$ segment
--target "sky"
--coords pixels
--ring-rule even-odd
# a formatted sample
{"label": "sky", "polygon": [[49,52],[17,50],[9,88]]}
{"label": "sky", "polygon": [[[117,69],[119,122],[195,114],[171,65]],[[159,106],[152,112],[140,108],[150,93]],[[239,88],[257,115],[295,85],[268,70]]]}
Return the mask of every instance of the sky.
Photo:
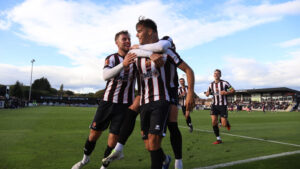
{"label": "sky", "polygon": [[[199,0],[180,1],[170,0],[100,0],[0,0],[0,84],[11,85],[18,81],[26,85],[30,85],[31,60],[35,59],[33,66],[33,80],[43,77],[48,79],[52,87],[58,89],[62,83],[65,90],[71,90],[80,93],[94,92],[105,88],[105,82],[102,77],[102,71],[105,57],[118,51],[114,41],[114,34],[122,30],[128,30],[131,34],[132,44],[137,44],[135,25],[141,15],[154,20],[158,27],[158,32],[160,37],[167,35],[172,38],[182,59],[195,71],[195,91],[200,97],[204,97],[203,93],[213,79],[213,71],[217,68],[222,70],[222,79],[226,80],[236,89],[244,89],[278,87],[288,87],[293,89],[300,90],[300,0],[219,0],[215,1]],[[179,77],[185,77],[184,72],[178,70]]]}

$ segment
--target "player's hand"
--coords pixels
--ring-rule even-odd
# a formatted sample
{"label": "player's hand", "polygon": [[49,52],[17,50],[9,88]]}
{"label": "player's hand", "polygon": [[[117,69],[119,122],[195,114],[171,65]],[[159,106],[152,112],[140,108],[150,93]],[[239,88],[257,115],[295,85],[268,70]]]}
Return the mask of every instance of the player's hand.
{"label": "player's hand", "polygon": [[162,54],[153,53],[150,57],[150,59],[154,62],[157,67],[160,67],[164,65],[163,56]]}
{"label": "player's hand", "polygon": [[227,95],[227,92],[226,91],[222,91],[221,90],[220,95]]}
{"label": "player's hand", "polygon": [[136,56],[136,54],[132,53],[128,53],[125,57],[123,61],[123,63],[124,67],[128,67],[131,63],[134,63]]}
{"label": "player's hand", "polygon": [[137,44],[136,44],[132,46],[131,45],[130,49],[139,49],[139,45]]}
{"label": "player's hand", "polygon": [[188,93],[186,100],[186,110],[188,111],[192,111],[195,106],[195,101],[193,95],[193,93],[189,92]]}

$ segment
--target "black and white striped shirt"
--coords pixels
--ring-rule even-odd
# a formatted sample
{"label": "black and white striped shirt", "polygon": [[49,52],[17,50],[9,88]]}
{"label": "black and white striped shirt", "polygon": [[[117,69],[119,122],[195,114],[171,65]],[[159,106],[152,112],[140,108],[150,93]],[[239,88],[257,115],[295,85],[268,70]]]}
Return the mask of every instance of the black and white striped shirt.
{"label": "black and white striped shirt", "polygon": [[[133,102],[134,96],[134,91],[136,67],[134,64],[130,64],[129,68],[124,68],[117,76],[108,80],[106,86],[105,91],[103,97],[103,101],[109,101],[115,103],[130,104]],[[117,53],[110,55],[105,59],[105,62],[104,69],[108,68],[112,68],[118,65],[118,64],[122,64],[122,62],[124,58]]]}
{"label": "black and white striped shirt", "polygon": [[179,96],[180,102],[182,105],[180,106],[185,106],[187,91],[188,93],[188,86],[183,86],[185,87],[180,86],[178,89],[178,94],[180,97]]}
{"label": "black and white striped shirt", "polygon": [[[168,49],[166,53],[163,54],[165,61],[165,65],[161,67],[157,67],[154,62],[153,62],[148,58],[138,58],[136,59],[136,63],[139,75],[139,89],[141,97],[140,104],[146,104],[153,101],[164,100],[170,101],[169,93],[170,87],[174,87],[174,82],[172,83],[170,82],[175,80],[174,79],[177,74],[175,65],[176,66],[178,66],[182,61],[179,56],[170,49]],[[172,65],[175,69],[175,71],[172,71]],[[170,85],[172,84],[173,86]]]}
{"label": "black and white striped shirt", "polygon": [[214,81],[210,84],[208,89],[209,91],[213,96],[213,105],[223,105],[227,106],[227,96],[225,95],[221,95],[220,92],[223,91],[227,91],[231,88],[233,87],[226,81],[222,80],[221,80],[217,83],[214,82]]}

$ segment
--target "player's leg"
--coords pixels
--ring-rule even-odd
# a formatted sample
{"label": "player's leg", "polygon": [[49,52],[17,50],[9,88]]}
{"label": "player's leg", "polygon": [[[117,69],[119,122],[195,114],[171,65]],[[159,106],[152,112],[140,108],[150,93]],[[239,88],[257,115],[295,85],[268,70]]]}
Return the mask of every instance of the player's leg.
{"label": "player's leg", "polygon": [[226,127],[228,131],[231,129],[231,126],[228,119],[228,113],[227,106],[221,106],[220,114],[222,126]]}
{"label": "player's leg", "polygon": [[107,102],[100,102],[93,121],[91,125],[90,126],[90,133],[85,143],[84,150],[84,155],[82,160],[75,164],[72,168],[73,169],[79,169],[81,168],[89,162],[90,156],[94,149],[96,144],[96,142],[100,136],[102,132],[103,131],[108,128],[110,120],[109,116],[112,104]]}
{"label": "player's leg", "polygon": [[177,121],[178,117],[178,110],[176,105],[175,104],[171,104],[170,109],[169,120],[168,124],[168,128],[170,132],[170,140],[175,157],[175,168],[177,169],[181,169],[183,168],[182,159],[182,136],[180,130],[179,130]]}
{"label": "player's leg", "polygon": [[[165,101],[156,101],[151,104],[149,109],[151,113],[150,112],[149,132],[148,136],[149,144],[149,149],[151,156],[151,168],[168,168],[171,161],[171,160],[170,156],[166,156],[163,151],[161,147],[161,143],[163,136],[165,136],[167,124],[169,116],[170,105],[169,102]],[[168,161],[167,162],[163,164],[164,161]]]}
{"label": "player's leg", "polygon": [[219,133],[218,120],[218,114],[219,114],[218,110],[216,106],[212,106],[210,116],[211,114],[212,125],[214,133],[217,139],[218,140],[213,143],[214,144],[218,144],[222,143],[221,138]]}
{"label": "player's leg", "polygon": [[[111,111],[112,111],[112,115],[111,119],[110,128],[107,145],[107,147],[104,154],[104,158],[108,157],[109,156],[116,145],[119,137],[120,129],[126,113],[124,113],[128,107],[128,105],[122,104],[114,104]],[[109,162],[107,163],[102,163],[102,165],[101,169],[104,169],[108,167],[109,163]]]}
{"label": "player's leg", "polygon": [[119,137],[118,142],[113,150],[111,154],[102,160],[103,163],[107,163],[112,162],[112,161],[121,159],[124,157],[123,152],[123,148],[127,141],[127,140],[132,133],[134,129],[136,118],[138,114],[139,108],[139,97],[140,96],[136,97],[133,103],[127,110],[124,120],[120,129]]}

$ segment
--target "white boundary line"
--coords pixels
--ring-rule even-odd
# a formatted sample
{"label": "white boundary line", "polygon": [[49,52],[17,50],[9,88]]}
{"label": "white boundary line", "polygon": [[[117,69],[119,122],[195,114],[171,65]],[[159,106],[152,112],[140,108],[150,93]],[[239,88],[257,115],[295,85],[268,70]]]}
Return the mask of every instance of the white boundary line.
{"label": "white boundary line", "polygon": [[[237,137],[248,139],[256,140],[261,141],[274,143],[279,144],[287,145],[296,147],[300,147],[300,145],[296,144],[294,144],[282,142],[271,140],[264,139],[252,137],[239,135],[226,133],[222,132],[224,133],[221,134],[226,135]],[[209,132],[210,133],[214,131],[205,130],[194,128],[194,130],[199,131],[205,132]],[[180,128],[187,128],[189,127],[181,126],[179,125]]]}
{"label": "white boundary line", "polygon": [[244,160],[240,160],[226,163],[218,164],[210,166],[203,167],[197,168],[193,168],[196,169],[213,169],[221,167],[225,167],[232,166],[238,164],[246,163],[255,161],[268,159],[273,158],[285,156],[296,154],[299,154],[300,152],[300,150],[297,151],[287,152],[276,154],[265,156],[258,157],[246,159]]}

